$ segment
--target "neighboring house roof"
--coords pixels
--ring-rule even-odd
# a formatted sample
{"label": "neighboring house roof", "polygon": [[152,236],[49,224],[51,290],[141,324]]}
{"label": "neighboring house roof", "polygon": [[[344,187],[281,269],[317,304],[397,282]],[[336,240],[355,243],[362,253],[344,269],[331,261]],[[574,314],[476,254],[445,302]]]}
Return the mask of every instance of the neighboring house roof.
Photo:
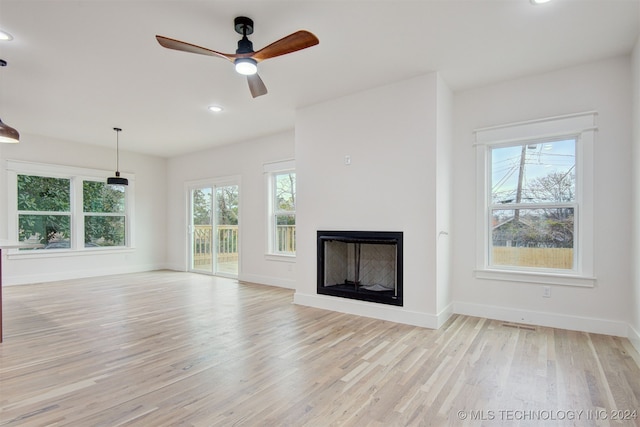
{"label": "neighboring house roof", "polygon": [[[491,228],[495,230],[503,226],[512,222],[516,219],[514,216],[496,224]],[[533,228],[534,226],[533,222],[527,218],[519,217],[518,222],[529,228]]]}

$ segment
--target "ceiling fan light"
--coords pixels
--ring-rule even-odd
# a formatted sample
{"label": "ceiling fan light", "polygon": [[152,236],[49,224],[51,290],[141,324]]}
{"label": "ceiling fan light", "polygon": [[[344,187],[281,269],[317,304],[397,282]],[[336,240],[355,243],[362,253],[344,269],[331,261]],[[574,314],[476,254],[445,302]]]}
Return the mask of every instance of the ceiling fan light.
{"label": "ceiling fan light", "polygon": [[257,61],[252,58],[237,58],[234,62],[236,71],[240,74],[245,75],[253,75],[257,73]]}
{"label": "ceiling fan light", "polygon": [[0,120],[0,143],[19,143],[19,132],[15,129],[7,125]]}

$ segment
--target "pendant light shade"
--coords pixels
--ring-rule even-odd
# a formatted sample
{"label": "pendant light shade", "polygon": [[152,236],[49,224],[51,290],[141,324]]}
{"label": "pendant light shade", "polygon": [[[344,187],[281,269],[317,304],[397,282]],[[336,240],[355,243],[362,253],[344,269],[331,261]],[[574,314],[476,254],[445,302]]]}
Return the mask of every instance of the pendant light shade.
{"label": "pendant light shade", "polygon": [[116,167],[115,176],[107,178],[107,184],[112,185],[128,185],[128,179],[120,177],[119,166],[119,133],[123,130],[120,128],[113,128],[114,131],[116,131]]}
{"label": "pendant light shade", "polygon": [[[0,118],[0,143],[19,143],[19,132],[15,129],[3,123]],[[4,67],[7,66],[7,61],[0,59],[0,67]],[[4,40],[11,40],[12,38],[7,32],[7,38]]]}
{"label": "pendant light shade", "polygon": [[128,184],[128,179],[120,177],[120,173],[116,170],[116,176],[107,178],[107,184],[110,185],[122,185],[127,186]]}
{"label": "pendant light shade", "polygon": [[0,143],[19,143],[19,132],[15,129],[3,123],[0,118]]}

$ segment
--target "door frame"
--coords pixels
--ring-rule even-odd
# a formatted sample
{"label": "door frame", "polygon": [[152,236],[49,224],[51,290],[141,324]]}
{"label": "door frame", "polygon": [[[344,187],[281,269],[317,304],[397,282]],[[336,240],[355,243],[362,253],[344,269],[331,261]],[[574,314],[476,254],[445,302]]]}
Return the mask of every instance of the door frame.
{"label": "door frame", "polygon": [[[212,267],[211,272],[193,269],[193,222],[192,199],[191,194],[193,190],[206,187],[212,187],[212,226],[217,222],[216,217],[215,199],[216,195],[216,188],[227,186],[238,186],[238,234],[240,237],[241,231],[242,203],[241,180],[239,175],[230,175],[185,182],[184,190],[185,198],[186,224],[186,243],[185,247],[186,253],[186,260],[185,271],[201,274],[206,274],[237,279],[240,274],[241,268],[242,252],[240,238],[238,238],[237,246],[238,256],[238,274],[234,275],[225,273],[216,272],[216,263],[214,259],[214,252],[212,249]],[[216,243],[214,238],[212,244]]]}

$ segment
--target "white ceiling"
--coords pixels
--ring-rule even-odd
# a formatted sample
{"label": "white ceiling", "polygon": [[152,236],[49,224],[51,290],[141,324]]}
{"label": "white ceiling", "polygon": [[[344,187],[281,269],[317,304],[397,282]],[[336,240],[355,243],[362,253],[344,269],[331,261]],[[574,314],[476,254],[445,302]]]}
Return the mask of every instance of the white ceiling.
{"label": "white ceiling", "polygon": [[[544,5],[532,6],[528,0],[397,0],[375,1],[354,0],[296,1],[84,0],[0,0],[0,28],[13,34],[14,41],[0,43],[0,57],[10,65],[0,70],[0,118],[26,135],[43,135],[60,139],[113,147],[115,142],[114,126],[124,128],[120,136],[120,149],[168,157],[292,129],[298,108],[437,70],[454,91],[629,53],[637,40],[640,23],[640,0],[556,0]],[[321,44],[292,54],[267,60],[259,65],[259,73],[270,91],[267,95],[252,99],[244,77],[236,74],[231,63],[218,58],[173,51],[160,47],[153,36],[160,34],[223,52],[234,52],[239,37],[232,26],[235,16],[250,16],[255,22],[255,33],[250,37],[256,50],[301,28],[317,34]],[[225,111],[214,115],[206,108],[212,104],[224,105]]]}

